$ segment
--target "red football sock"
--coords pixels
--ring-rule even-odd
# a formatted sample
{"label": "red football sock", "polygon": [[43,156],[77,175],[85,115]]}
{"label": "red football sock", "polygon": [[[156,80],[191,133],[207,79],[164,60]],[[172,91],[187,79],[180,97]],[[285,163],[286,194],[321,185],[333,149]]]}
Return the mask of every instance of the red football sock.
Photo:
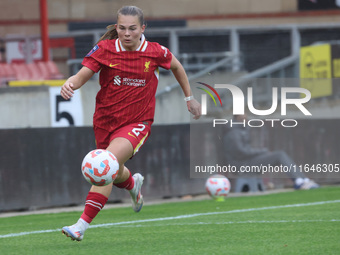
{"label": "red football sock", "polygon": [[107,197],[99,193],[93,192],[89,192],[87,197],[86,199],[85,208],[83,213],[81,216],[82,219],[88,223],[91,223],[92,221],[104,206],[106,203],[108,199]]}
{"label": "red football sock", "polygon": [[134,180],[132,176],[130,171],[128,170],[129,171],[129,175],[128,179],[121,183],[113,183],[113,185],[121,189],[123,189],[132,190],[134,186]]}

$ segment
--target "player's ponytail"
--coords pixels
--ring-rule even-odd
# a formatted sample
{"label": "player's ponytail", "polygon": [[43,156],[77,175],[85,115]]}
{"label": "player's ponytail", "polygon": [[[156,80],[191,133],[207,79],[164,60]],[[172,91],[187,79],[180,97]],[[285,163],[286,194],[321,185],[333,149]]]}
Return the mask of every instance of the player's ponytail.
{"label": "player's ponytail", "polygon": [[114,24],[110,25],[106,27],[107,29],[106,33],[101,37],[97,43],[97,45],[100,41],[104,40],[108,40],[106,39],[110,40],[119,38],[118,37],[118,33],[117,32]]}
{"label": "player's ponytail", "polygon": [[[144,18],[143,11],[139,8],[135,6],[123,6],[122,8],[118,10],[117,15],[117,21],[119,17],[119,15],[126,15],[137,16],[141,26],[145,24],[144,22]],[[117,32],[114,24],[107,26],[107,32],[101,37],[97,43],[98,43],[103,40],[110,39],[108,40],[116,39],[118,38],[118,34]]]}

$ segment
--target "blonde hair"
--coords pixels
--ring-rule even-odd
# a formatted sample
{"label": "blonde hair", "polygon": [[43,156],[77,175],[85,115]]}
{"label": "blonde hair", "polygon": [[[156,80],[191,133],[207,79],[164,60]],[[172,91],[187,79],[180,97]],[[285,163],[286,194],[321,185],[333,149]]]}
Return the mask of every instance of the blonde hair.
{"label": "blonde hair", "polygon": [[[128,15],[133,16],[137,16],[140,24],[141,26],[144,25],[144,16],[143,11],[139,8],[135,6],[124,6],[117,11],[117,22],[120,14],[121,15],[127,16]],[[103,40],[110,39],[108,40],[116,39],[118,38],[118,34],[117,32],[114,24],[110,24],[112,25],[107,26],[107,30],[105,34],[101,37],[97,43],[98,43]]]}

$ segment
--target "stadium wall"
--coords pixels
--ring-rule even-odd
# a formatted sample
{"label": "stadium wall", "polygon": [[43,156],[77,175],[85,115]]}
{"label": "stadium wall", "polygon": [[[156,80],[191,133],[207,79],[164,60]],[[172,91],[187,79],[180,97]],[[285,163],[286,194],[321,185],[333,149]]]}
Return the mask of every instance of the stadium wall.
{"label": "stadium wall", "polygon": [[[79,104],[72,104],[73,100],[59,103],[59,110],[54,109],[57,103],[56,97],[59,96],[60,87],[41,86],[21,87],[5,87],[0,89],[0,107],[2,110],[0,117],[0,129],[26,128],[66,127],[70,125],[63,118],[56,122],[56,113],[68,112],[74,119],[81,118],[79,123],[75,122],[75,126],[85,127],[92,126],[92,119],[95,108],[95,99],[99,86],[97,81],[91,80],[75,93],[80,93],[80,100]],[[154,123],[156,125],[188,124],[192,118],[183,99],[184,97],[181,89],[179,86],[170,91],[156,97],[156,107]],[[334,100],[331,107],[314,100],[308,107],[313,113],[313,119],[340,119],[340,101]],[[231,84],[241,73],[226,74],[220,73],[215,73],[211,75],[208,74],[197,79],[191,80],[191,85],[194,89],[200,81],[211,85],[218,84]],[[163,75],[157,92],[167,91],[167,87],[177,83],[172,75]],[[290,117],[299,118],[298,111],[296,114],[292,112]],[[200,100],[200,94],[195,96]],[[228,111],[223,115],[230,115]],[[53,88],[54,94],[50,93]],[[281,116],[272,115],[279,118]],[[220,115],[224,118],[228,117]]]}
{"label": "stadium wall", "polygon": [[[83,203],[90,187],[81,174],[80,165],[83,158],[89,151],[95,148],[94,134],[91,127],[68,127],[66,128],[36,128],[14,129],[0,129],[0,211],[23,210],[61,206],[78,205]],[[204,185],[207,175],[203,175],[199,178],[190,178],[190,124],[179,124],[177,125],[155,125],[152,129],[152,134],[142,149],[132,160],[127,162],[126,166],[134,172],[141,172],[145,177],[143,188],[143,194],[147,200],[201,194],[205,194]],[[283,128],[267,128],[268,145],[271,149],[284,150],[299,164],[309,163],[309,167],[316,164],[339,165],[338,156],[340,152],[338,127],[340,123],[338,119],[332,120],[298,120],[302,128],[290,131]],[[222,162],[225,158],[222,141],[217,134],[221,134],[221,130],[210,136],[205,136],[203,127],[199,132],[199,144],[208,155],[216,151],[216,159]],[[316,172],[310,170],[306,175],[321,184],[335,184],[340,182],[339,172]],[[273,180],[271,176],[261,175],[265,183],[273,182],[276,188],[292,187],[292,183],[287,177],[278,176]],[[112,202],[129,200],[129,193],[115,188],[108,200]],[[254,129],[252,136],[258,139],[264,134],[262,129]],[[227,175],[230,179],[233,191],[236,176]]]}
{"label": "stadium wall", "polygon": [[[0,128],[4,129],[15,128],[33,128],[52,127],[52,116],[53,112],[51,103],[55,103],[55,97],[51,102],[50,91],[51,87],[47,86],[37,86],[35,87],[8,87],[0,89],[0,106],[3,110],[1,114]],[[80,94],[81,96],[82,107],[81,111],[83,122],[81,126],[92,126],[92,116],[94,112],[95,96],[97,90],[100,87],[94,83],[89,82],[89,84],[86,84],[86,89],[83,89]]]}
{"label": "stadium wall", "polygon": [[[75,127],[71,128],[39,128],[17,129],[0,129],[0,156],[0,211],[19,210],[26,210],[39,208],[71,205],[83,203],[90,187],[81,174],[80,165],[83,158],[89,151],[95,148],[94,134],[91,127]],[[152,135],[143,148],[134,158],[126,163],[127,167],[142,173],[146,177],[143,186],[143,193],[148,200],[180,196],[191,194],[204,194],[204,180],[198,179],[190,179],[189,174],[189,125],[172,125],[168,126],[153,126]],[[129,198],[129,193],[115,188],[109,199],[110,202],[121,201]]]}
{"label": "stadium wall", "polygon": [[[147,20],[172,20],[176,19],[187,20],[187,27],[208,27],[215,26],[220,27],[234,25],[258,25],[296,23],[323,23],[340,22],[340,10],[304,11],[305,12],[298,11],[298,0],[261,0],[257,1],[241,0],[216,0],[206,1],[202,0],[170,1],[163,0],[157,1],[148,0],[140,1],[134,0],[127,3],[138,6],[143,9]],[[55,0],[48,1],[49,25],[49,33],[66,32],[68,28],[68,23],[73,22],[93,22],[107,20],[113,20],[116,11],[127,2],[122,0],[114,1],[101,0],[97,1],[84,0]],[[0,6],[0,36],[5,36],[9,34],[20,34],[31,35],[40,33],[39,8],[39,0],[32,0],[28,1],[20,0],[16,1],[8,0],[2,0]]]}
{"label": "stadium wall", "polygon": [[[3,109],[0,116],[0,129],[19,128],[44,128],[53,126],[54,111],[53,107],[56,103],[56,96],[59,95],[59,87],[52,87],[57,90],[52,97],[50,93],[51,87],[47,86],[29,86],[25,87],[4,87],[0,89],[0,108]],[[189,123],[190,117],[185,101],[183,101],[184,95],[179,86],[170,92],[156,98],[155,124],[163,125],[168,124]],[[81,114],[82,124],[74,124],[77,126],[92,126],[92,119],[95,107],[95,98],[99,88],[98,81],[92,80],[84,85],[80,90],[81,104],[73,106],[67,102],[60,102],[60,107],[65,107],[65,109],[61,108],[57,112],[67,111],[72,115]],[[198,81],[210,84],[225,83],[230,82],[238,77],[241,73],[219,73],[215,72],[213,76],[208,74],[200,78],[191,81],[192,86],[196,86]],[[166,75],[161,75],[158,91],[165,90],[166,87],[176,83],[174,76],[169,73]],[[79,113],[72,113],[72,107],[78,107],[82,109]],[[64,82],[60,80],[60,85]]]}

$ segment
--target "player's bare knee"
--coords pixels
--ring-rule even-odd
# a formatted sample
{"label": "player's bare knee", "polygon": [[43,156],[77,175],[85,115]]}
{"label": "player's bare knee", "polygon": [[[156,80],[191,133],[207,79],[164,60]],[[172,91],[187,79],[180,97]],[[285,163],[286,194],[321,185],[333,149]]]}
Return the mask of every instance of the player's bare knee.
{"label": "player's bare knee", "polygon": [[126,173],[124,164],[120,164],[119,166],[119,170],[116,178],[114,182],[115,183],[119,183],[125,180],[126,179],[128,179],[124,176],[126,176]]}

